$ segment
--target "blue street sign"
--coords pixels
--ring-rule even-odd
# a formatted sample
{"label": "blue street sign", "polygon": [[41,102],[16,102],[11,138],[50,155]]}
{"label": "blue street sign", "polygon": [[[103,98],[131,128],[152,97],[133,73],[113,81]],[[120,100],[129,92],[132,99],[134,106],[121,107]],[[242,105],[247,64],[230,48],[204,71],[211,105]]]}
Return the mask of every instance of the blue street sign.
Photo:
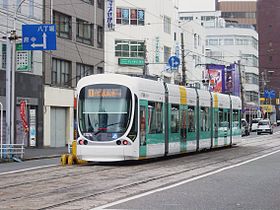
{"label": "blue street sign", "polygon": [[33,24],[31,25],[22,25],[22,46],[23,50],[56,50],[56,25],[54,24]]}
{"label": "blue street sign", "polygon": [[275,98],[276,96],[275,92],[276,91],[272,90],[270,92],[270,98]]}
{"label": "blue street sign", "polygon": [[180,59],[176,56],[171,56],[168,61],[169,66],[172,68],[177,68],[180,64]]}
{"label": "blue street sign", "polygon": [[276,94],[274,90],[264,90],[264,98],[276,98]]}
{"label": "blue street sign", "polygon": [[264,98],[269,98],[270,93],[269,90],[264,90]]}

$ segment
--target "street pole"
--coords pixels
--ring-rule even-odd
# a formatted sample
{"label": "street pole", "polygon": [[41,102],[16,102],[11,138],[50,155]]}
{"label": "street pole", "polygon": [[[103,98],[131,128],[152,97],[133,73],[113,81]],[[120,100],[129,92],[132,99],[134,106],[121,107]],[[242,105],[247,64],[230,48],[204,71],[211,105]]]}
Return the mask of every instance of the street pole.
{"label": "street pole", "polygon": [[185,58],[184,60],[185,56],[184,43],[184,35],[185,34],[181,33],[181,52],[182,56],[181,54],[182,60],[182,85],[185,86],[186,84],[186,73]]}
{"label": "street pole", "polygon": [[238,68],[240,83],[240,92],[241,96],[242,112],[243,118],[245,118],[246,114],[245,116],[245,112],[244,107],[245,109],[244,102],[244,94],[243,83],[242,78],[243,80],[242,76],[241,65],[241,60],[238,60]]}
{"label": "street pole", "polygon": [[18,6],[19,7],[15,8],[13,20],[13,30],[9,32],[7,32],[6,41],[6,144],[12,144],[14,143],[15,111],[15,81],[16,59],[16,39],[18,38],[16,34],[16,24],[17,14],[19,9],[25,0],[22,0]]}
{"label": "street pole", "polygon": [[11,43],[9,38],[10,34],[8,31],[6,39],[6,144],[11,144]]}
{"label": "street pole", "polygon": [[144,40],[144,47],[143,45],[144,49],[144,59],[143,74],[144,78],[147,74],[147,67],[148,63],[147,58],[147,53],[146,40]]}

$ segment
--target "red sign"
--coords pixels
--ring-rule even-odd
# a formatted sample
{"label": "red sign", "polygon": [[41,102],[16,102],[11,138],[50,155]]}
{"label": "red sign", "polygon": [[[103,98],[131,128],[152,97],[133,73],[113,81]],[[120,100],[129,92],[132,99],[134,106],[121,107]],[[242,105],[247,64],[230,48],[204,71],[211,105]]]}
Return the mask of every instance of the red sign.
{"label": "red sign", "polygon": [[23,128],[24,128],[24,132],[27,133],[29,130],[27,121],[26,116],[26,103],[23,99],[20,103],[20,114],[22,122]]}

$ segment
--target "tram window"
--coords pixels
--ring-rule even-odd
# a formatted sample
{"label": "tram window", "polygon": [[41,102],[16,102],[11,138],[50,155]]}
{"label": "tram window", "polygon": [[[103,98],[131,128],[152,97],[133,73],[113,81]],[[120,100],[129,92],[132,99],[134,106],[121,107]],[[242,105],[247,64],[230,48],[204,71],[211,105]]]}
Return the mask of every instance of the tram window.
{"label": "tram window", "polygon": [[138,129],[138,99],[136,95],[134,95],[135,97],[135,103],[134,118],[133,123],[131,129],[131,130],[128,135],[133,141],[135,140],[137,135]]}
{"label": "tram window", "polygon": [[201,131],[207,131],[211,130],[209,128],[209,108],[207,107],[201,107],[200,110],[201,117],[200,115],[201,122],[200,120],[201,124]]}
{"label": "tram window", "polygon": [[158,102],[148,102],[148,119],[149,133],[153,134],[158,133],[163,133],[163,118],[162,107],[162,103]]}
{"label": "tram window", "polygon": [[223,109],[219,109],[219,127],[225,127],[224,119],[223,116]]}
{"label": "tram window", "polygon": [[227,115],[227,119],[229,123],[228,126],[228,128],[230,128],[231,122],[231,118],[230,114],[231,114],[230,110],[228,110]]}
{"label": "tram window", "polygon": [[171,107],[171,133],[179,133],[179,106],[177,105],[172,104]]}
{"label": "tram window", "polygon": [[233,117],[232,121],[233,123],[233,127],[239,127],[240,129],[239,117],[238,119],[239,113],[239,111],[237,110],[233,110],[233,114],[232,119]]}
{"label": "tram window", "polygon": [[194,107],[192,106],[188,108],[188,132],[195,132],[195,114]]}

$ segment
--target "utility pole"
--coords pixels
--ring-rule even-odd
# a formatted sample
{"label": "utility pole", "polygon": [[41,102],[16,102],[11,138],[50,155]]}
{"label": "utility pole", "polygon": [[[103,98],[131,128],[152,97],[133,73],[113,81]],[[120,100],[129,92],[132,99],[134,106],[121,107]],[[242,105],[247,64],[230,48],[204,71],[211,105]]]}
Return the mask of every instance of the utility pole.
{"label": "utility pole", "polygon": [[245,105],[244,100],[244,95],[243,80],[241,68],[241,60],[238,60],[238,69],[240,82],[240,86],[241,102],[242,109],[243,115],[242,113],[244,119],[246,115],[245,114],[245,109],[244,111],[245,106],[244,103]]}
{"label": "utility pole", "polygon": [[144,49],[144,59],[143,74],[144,78],[147,74],[147,68],[148,62],[147,57],[147,53],[146,40],[144,40],[144,47],[143,45]]}
{"label": "utility pole", "polygon": [[26,0],[22,0],[19,4],[15,9],[13,19],[13,29],[9,32],[7,32],[6,43],[6,127],[7,125],[6,134],[6,144],[12,144],[14,143],[15,123],[15,90],[15,82],[16,60],[16,40],[21,37],[19,37],[16,33],[16,26],[17,14],[21,6],[24,2]]}
{"label": "utility pole", "polygon": [[184,60],[185,56],[184,43],[184,35],[185,34],[181,33],[181,52],[182,56],[181,54],[182,60],[182,85],[185,86],[186,84],[186,73],[185,58]]}

